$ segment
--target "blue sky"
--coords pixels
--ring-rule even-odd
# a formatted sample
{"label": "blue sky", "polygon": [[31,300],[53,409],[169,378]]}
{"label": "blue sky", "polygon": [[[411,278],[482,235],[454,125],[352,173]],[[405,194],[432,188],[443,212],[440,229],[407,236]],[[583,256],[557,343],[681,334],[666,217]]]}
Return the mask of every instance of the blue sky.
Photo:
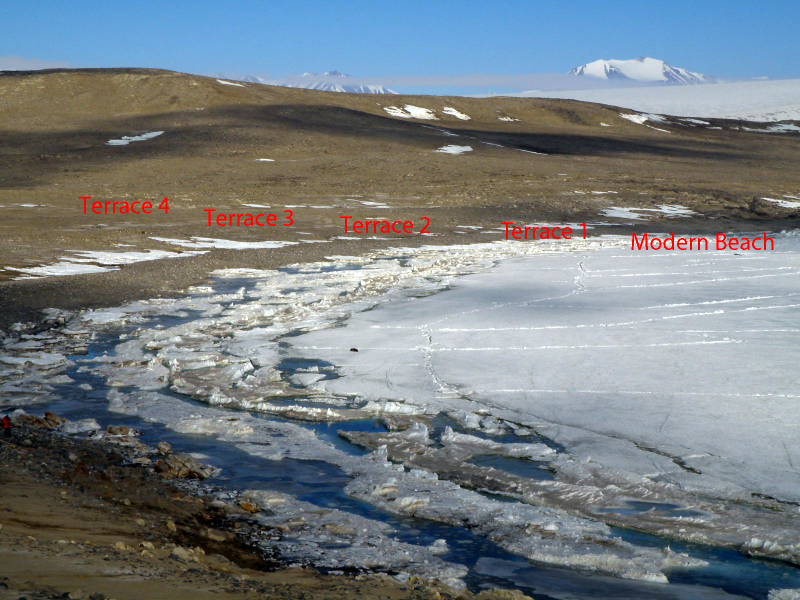
{"label": "blue sky", "polygon": [[242,2],[192,1],[25,1],[5,0],[0,11],[4,34],[0,39],[0,57],[21,57],[84,67],[155,67],[195,73],[259,74],[272,77],[335,69],[361,77],[421,76],[428,77],[478,73],[515,75],[537,73],[561,73],[597,58],[634,58],[647,55],[687,69],[720,77],[739,78],[766,76],[775,78],[800,77],[800,0],[599,1],[501,1],[404,0],[399,2],[316,0]]}

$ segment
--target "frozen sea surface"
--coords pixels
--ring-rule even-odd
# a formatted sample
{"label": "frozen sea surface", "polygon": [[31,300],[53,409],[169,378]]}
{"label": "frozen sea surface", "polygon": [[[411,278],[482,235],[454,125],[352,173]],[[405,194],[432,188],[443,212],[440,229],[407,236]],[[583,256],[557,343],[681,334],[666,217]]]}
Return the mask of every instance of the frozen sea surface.
{"label": "frozen sea surface", "polygon": [[[774,252],[733,253],[701,252],[650,253],[611,249],[582,253],[558,253],[504,262],[491,271],[461,278],[447,291],[419,300],[392,303],[351,317],[343,328],[316,331],[290,340],[295,354],[336,364],[337,377],[312,384],[325,393],[474,411],[481,409],[522,424],[565,446],[570,456],[554,462],[562,481],[576,487],[561,493],[563,502],[582,488],[586,503],[601,503],[609,496],[603,485],[622,486],[640,499],[656,496],[702,505],[702,510],[713,516],[715,500],[730,500],[727,528],[721,516],[697,519],[725,531],[717,540],[741,538],[739,543],[764,548],[777,543],[779,555],[800,541],[779,518],[767,531],[761,514],[740,508],[758,499],[771,498],[791,516],[800,500],[800,403],[800,372],[797,368],[800,297],[800,257],[798,237],[781,237]],[[691,531],[690,524],[664,521],[663,531],[700,540],[711,534]]]}
{"label": "frozen sea surface", "polygon": [[[754,492],[800,503],[800,435],[800,372],[797,368],[800,267],[797,238],[781,238],[774,252],[741,254],[708,252],[649,253],[615,249],[582,253],[560,253],[504,262],[490,272],[460,278],[448,291],[420,300],[393,303],[348,319],[346,327],[313,332],[290,340],[297,353],[335,363],[340,378],[316,384],[333,394],[359,394],[365,398],[444,403],[461,409],[465,400],[532,422],[559,441],[569,442],[572,454],[612,468],[627,469],[735,497]],[[677,456],[700,476],[661,458],[655,451]],[[622,455],[616,451],[621,443],[630,449]],[[360,353],[347,352],[356,345]]]}
{"label": "frozen sea surface", "polygon": [[[649,253],[629,251],[623,238],[529,244],[512,243],[392,250],[273,271],[231,270],[182,298],[150,301],[88,312],[73,318],[61,333],[24,334],[5,342],[0,361],[0,405],[54,405],[67,393],[140,423],[208,441],[208,456],[223,456],[228,446],[255,462],[327,463],[341,481],[338,503],[287,551],[321,565],[358,566],[369,552],[385,555],[384,569],[423,573],[455,584],[466,575],[452,555],[439,560],[441,544],[401,542],[375,518],[384,515],[459,528],[502,549],[508,578],[525,582],[532,576],[524,557],[550,569],[566,567],[647,582],[685,581],[695,592],[670,585],[660,597],[694,597],[708,558],[667,540],[682,539],[798,563],[796,446],[790,436],[796,422],[795,327],[799,238],[776,235],[776,251],[765,253]],[[779,577],[797,584],[785,569],[773,577],[754,565],[757,574],[722,588],[749,597],[764,597]],[[291,520],[308,508],[289,488],[258,500],[284,507],[276,518]],[[336,540],[324,532],[330,523],[364,523],[368,535]],[[656,546],[608,525],[628,526],[664,536]],[[222,462],[218,464],[235,489],[263,489],[241,480]],[[352,517],[355,505],[372,508]],[[642,598],[643,588],[622,586]],[[600,584],[590,573],[585,586]]]}

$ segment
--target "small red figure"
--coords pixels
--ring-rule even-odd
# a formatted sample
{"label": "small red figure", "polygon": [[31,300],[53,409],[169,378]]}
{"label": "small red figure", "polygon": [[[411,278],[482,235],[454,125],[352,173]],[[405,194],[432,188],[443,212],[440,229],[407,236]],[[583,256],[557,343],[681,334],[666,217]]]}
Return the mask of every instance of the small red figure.
{"label": "small red figure", "polygon": [[11,434],[11,420],[9,416],[5,415],[2,420],[2,425],[5,437],[9,437]]}

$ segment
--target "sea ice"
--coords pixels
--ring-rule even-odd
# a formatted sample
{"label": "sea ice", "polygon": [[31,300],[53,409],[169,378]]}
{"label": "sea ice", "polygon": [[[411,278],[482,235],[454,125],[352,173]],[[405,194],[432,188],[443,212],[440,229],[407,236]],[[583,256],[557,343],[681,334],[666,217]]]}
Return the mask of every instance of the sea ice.
{"label": "sea ice", "polygon": [[[478,408],[549,437],[568,449],[551,462],[557,473],[557,484],[535,484],[537,501],[561,506],[619,506],[621,489],[628,498],[653,499],[693,507],[699,515],[679,518],[653,514],[626,515],[623,522],[658,533],[703,542],[746,545],[747,552],[799,562],[800,540],[788,524],[800,499],[795,470],[800,450],[794,430],[800,418],[791,407],[797,394],[793,363],[797,279],[800,274],[800,239],[781,235],[775,253],[680,253],[652,254],[610,250],[581,253],[562,253],[503,263],[491,272],[460,278],[449,291],[426,298],[388,304],[350,318],[344,328],[316,331],[290,339],[296,356],[336,363],[339,377],[314,384],[330,395],[355,395],[367,399],[397,400],[452,411],[474,412]],[[358,339],[359,354],[346,351]],[[753,507],[763,498],[768,511]],[[746,359],[747,369],[730,368]]]}
{"label": "sea ice", "polygon": [[[69,323],[69,331],[99,332],[135,319],[137,335],[121,340],[110,354],[85,359],[81,367],[110,383],[135,380],[138,388],[111,387],[107,393],[111,409],[183,432],[211,435],[257,457],[327,461],[352,478],[345,493],[388,511],[467,527],[510,551],[537,561],[663,583],[667,568],[702,564],[683,555],[633,545],[614,537],[603,521],[694,541],[731,546],[751,554],[800,562],[800,544],[793,525],[798,497],[793,456],[798,453],[794,350],[797,277],[800,273],[800,237],[777,236],[775,253],[645,253],[628,251],[623,237],[529,245],[509,242],[449,247],[396,248],[361,257],[346,257],[274,271],[231,269],[214,273],[214,284],[195,288],[184,298],[156,300],[88,312]],[[297,419],[378,419],[393,424],[389,433],[343,432],[372,452],[364,457],[347,452],[315,431],[285,420],[261,418],[246,412],[290,407]],[[536,480],[467,462],[476,452],[546,461],[555,474],[553,480]],[[2,354],[11,361],[6,383],[31,386],[52,368],[19,360],[41,352],[26,346]],[[690,517],[654,510],[624,514],[606,511],[636,500],[692,508]],[[316,531],[289,549],[321,556],[331,539]],[[535,433],[559,443],[563,451],[520,439],[485,439],[515,431]],[[471,432],[438,431],[426,423],[445,413]],[[290,382],[293,373],[330,375],[298,388]],[[330,560],[345,563],[363,558],[361,545],[350,554],[339,548]],[[435,549],[423,545],[418,556],[431,561]],[[325,517],[345,526],[350,516],[330,514]],[[732,369],[745,351],[748,369]],[[154,326],[150,318],[170,318]],[[506,502],[484,494],[506,495]]]}

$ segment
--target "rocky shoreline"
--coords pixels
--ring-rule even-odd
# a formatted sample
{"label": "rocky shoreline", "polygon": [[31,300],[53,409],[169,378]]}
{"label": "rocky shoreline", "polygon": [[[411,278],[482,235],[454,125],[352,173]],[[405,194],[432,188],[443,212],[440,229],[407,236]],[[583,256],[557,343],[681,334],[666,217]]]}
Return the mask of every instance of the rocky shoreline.
{"label": "rocky shoreline", "polygon": [[174,454],[165,441],[152,448],[138,441],[134,429],[110,426],[103,431],[87,422],[69,422],[50,412],[41,417],[17,411],[14,415],[11,437],[0,436],[0,485],[3,491],[0,501],[0,598],[170,598],[218,596],[248,598],[266,595],[277,598],[432,598],[527,598],[519,592],[492,590],[475,595],[414,577],[402,583],[390,575],[363,572],[343,575],[323,575],[309,567],[287,566],[277,550],[265,551],[265,539],[282,531],[269,531],[249,517],[261,510],[257,503],[243,497],[227,503],[203,495],[196,482],[210,474],[210,470],[190,455]]}

